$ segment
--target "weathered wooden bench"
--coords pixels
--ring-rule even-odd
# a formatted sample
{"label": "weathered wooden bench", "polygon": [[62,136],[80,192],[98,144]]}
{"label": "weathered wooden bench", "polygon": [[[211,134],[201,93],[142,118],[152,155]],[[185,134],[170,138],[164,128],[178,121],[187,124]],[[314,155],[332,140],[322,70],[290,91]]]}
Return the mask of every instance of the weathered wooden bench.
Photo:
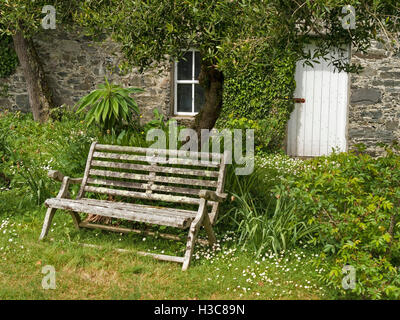
{"label": "weathered wooden bench", "polygon": [[[185,229],[189,228],[186,249],[184,257],[145,253],[161,260],[183,263],[182,270],[186,270],[190,263],[198,232],[201,226],[204,226],[210,246],[216,241],[212,226],[217,218],[219,204],[227,197],[223,192],[227,160],[230,154],[190,152],[186,151],[153,149],[98,144],[94,142],[90,149],[83,178],[71,178],[63,175],[57,171],[49,171],[49,176],[63,183],[56,198],[46,199],[45,204],[48,209],[46,213],[40,239],[44,238],[47,234],[53,217],[57,209],[67,210],[71,215],[76,228],[86,227],[121,232],[133,232],[140,233],[144,231],[128,228],[124,228],[101,224],[81,221],[79,213],[94,214],[101,216]],[[76,199],[70,199],[68,189],[70,184],[81,184]],[[99,200],[85,197],[89,193],[107,195],[118,199]],[[193,210],[177,208],[176,202],[193,206]],[[174,207],[164,206],[155,206],[154,202],[170,203]],[[161,234],[164,238],[177,239],[177,235]],[[135,198],[134,202],[143,202],[140,204],[127,201],[131,198]],[[147,234],[158,234],[154,232],[146,231]]]}

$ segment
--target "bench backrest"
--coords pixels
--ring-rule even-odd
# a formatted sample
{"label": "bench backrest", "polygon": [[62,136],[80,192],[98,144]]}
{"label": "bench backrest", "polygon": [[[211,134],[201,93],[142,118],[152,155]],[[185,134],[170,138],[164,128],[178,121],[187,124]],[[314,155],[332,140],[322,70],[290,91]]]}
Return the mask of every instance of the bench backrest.
{"label": "bench backrest", "polygon": [[[218,193],[223,193],[226,170],[226,164],[229,154],[193,152],[162,149],[154,149],[97,144],[95,141],[90,148],[83,180],[77,198],[83,197],[85,192],[89,192],[142,199],[190,204],[196,205],[200,203],[199,190],[212,190]],[[211,202],[210,218],[214,221],[218,210],[218,202]]]}

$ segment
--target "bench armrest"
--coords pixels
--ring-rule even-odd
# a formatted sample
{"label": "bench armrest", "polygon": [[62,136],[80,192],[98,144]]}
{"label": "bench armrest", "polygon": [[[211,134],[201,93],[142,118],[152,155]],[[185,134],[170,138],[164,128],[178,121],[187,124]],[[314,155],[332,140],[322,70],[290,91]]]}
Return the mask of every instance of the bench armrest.
{"label": "bench armrest", "polygon": [[[49,170],[48,173],[48,177],[54,179],[54,180],[62,182],[65,176],[60,172],[57,170]],[[84,178],[70,178],[68,179],[70,184],[81,184],[83,179]]]}
{"label": "bench armrest", "polygon": [[206,199],[205,200],[221,202],[225,200],[227,198],[227,194],[225,193],[219,193],[217,194],[216,192],[209,190],[201,190],[199,193],[199,197],[202,198]]}

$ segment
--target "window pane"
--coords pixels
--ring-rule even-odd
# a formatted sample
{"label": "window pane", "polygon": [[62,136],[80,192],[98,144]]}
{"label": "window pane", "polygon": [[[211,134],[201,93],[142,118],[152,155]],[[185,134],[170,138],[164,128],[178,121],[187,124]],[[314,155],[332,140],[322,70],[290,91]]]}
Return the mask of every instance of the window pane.
{"label": "window pane", "polygon": [[203,107],[205,101],[204,90],[200,85],[195,85],[195,112],[199,112],[202,107]]}
{"label": "window pane", "polygon": [[177,79],[180,80],[192,80],[192,71],[193,57],[193,53],[191,52],[186,52],[183,57],[178,63],[178,75]]}
{"label": "window pane", "polygon": [[190,84],[177,84],[177,111],[180,112],[192,112],[192,85]]}
{"label": "window pane", "polygon": [[199,52],[195,52],[195,80],[199,80],[198,79],[200,73],[201,65],[201,57]]}

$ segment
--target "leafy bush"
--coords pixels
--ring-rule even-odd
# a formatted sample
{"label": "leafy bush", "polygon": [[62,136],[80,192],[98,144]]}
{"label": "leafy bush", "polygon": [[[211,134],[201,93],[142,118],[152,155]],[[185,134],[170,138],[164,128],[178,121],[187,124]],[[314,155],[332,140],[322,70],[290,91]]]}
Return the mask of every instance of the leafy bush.
{"label": "leafy bush", "polygon": [[235,195],[240,206],[231,210],[232,217],[237,225],[237,231],[239,235],[239,242],[245,246],[249,246],[255,253],[257,257],[270,249],[277,253],[293,248],[302,240],[308,240],[312,238],[312,233],[316,230],[316,226],[311,226],[303,221],[299,220],[296,215],[295,208],[290,202],[282,202],[279,198],[272,207],[258,208],[253,199],[245,195],[243,196]]}
{"label": "leafy bush", "polygon": [[10,36],[6,35],[0,35],[0,78],[4,78],[9,76],[9,75],[13,74],[18,64],[18,58],[12,46],[12,39]]}
{"label": "leafy bush", "polygon": [[220,219],[223,224],[228,226],[235,231],[242,246],[250,248],[258,256],[270,249],[277,253],[294,247],[301,241],[311,240],[316,227],[308,224],[298,217],[293,206],[290,201],[278,199],[273,191],[284,175],[293,174],[302,163],[301,160],[293,160],[286,156],[278,154],[279,155],[265,155],[256,157],[256,170],[249,176],[238,176],[234,174],[234,167],[229,166],[226,182],[226,189],[231,196],[231,203],[224,203],[224,214]]}
{"label": "leafy bush", "polygon": [[[255,140],[256,148],[268,152],[280,150],[285,136],[287,122],[294,107],[293,96],[296,84],[294,80],[296,57],[288,48],[281,48],[271,47],[267,44],[263,43],[249,49],[246,44],[234,50],[227,48],[227,54],[234,57],[235,64],[224,65],[224,84],[223,109],[217,123],[219,127],[243,127],[255,129]],[[252,56],[252,63],[248,62],[247,56]],[[268,64],[265,61],[265,56],[269,56]]]}
{"label": "leafy bush", "polygon": [[[346,296],[356,296],[375,299],[400,297],[400,277],[397,270],[400,260],[400,227],[399,205],[400,197],[400,156],[387,147],[386,156],[375,159],[368,155],[354,152],[344,153],[335,153],[328,157],[320,157],[304,162],[304,168],[295,175],[288,175],[284,181],[276,190],[277,196],[284,201],[290,201],[294,206],[298,217],[309,225],[319,226],[312,243],[321,245],[324,252],[315,263],[330,267],[329,273],[324,275],[323,279]],[[343,275],[341,269],[346,265],[352,265],[356,271],[356,286],[354,290],[344,290],[342,286]]]}
{"label": "leafy bush", "polygon": [[128,146],[143,147],[148,147],[148,142],[146,142],[146,137],[144,131],[139,131],[135,129],[129,129],[123,130],[118,133],[113,128],[110,132],[101,136],[98,141],[103,144],[108,144]]}
{"label": "leafy bush", "polygon": [[31,115],[23,115],[19,113],[0,113],[0,181],[13,191],[18,190],[24,195],[20,203],[28,201],[36,205],[41,205],[45,199],[56,194],[59,186],[47,177],[47,170],[52,169],[57,169],[70,176],[81,176],[85,166],[89,145],[99,133],[93,128],[89,129],[73,115],[66,113],[62,116],[62,121],[50,121],[44,124],[37,123],[33,120]]}
{"label": "leafy bush", "polygon": [[11,186],[13,188],[24,188],[28,187],[29,192],[26,193],[25,199],[29,200],[36,205],[39,206],[48,198],[51,196],[54,186],[54,182],[46,176],[47,168],[41,166],[40,162],[30,159],[28,155],[24,154],[19,155],[19,159],[16,163],[13,180]]}
{"label": "leafy bush", "polygon": [[100,84],[97,89],[81,99],[78,103],[77,113],[85,112],[89,106],[85,119],[88,126],[93,122],[97,123],[103,131],[114,129],[115,130],[121,130],[124,124],[132,123],[134,114],[139,115],[139,109],[134,99],[130,97],[130,94],[142,92],[145,90],[137,88],[123,88],[118,85],[110,84],[105,77],[105,84]]}

